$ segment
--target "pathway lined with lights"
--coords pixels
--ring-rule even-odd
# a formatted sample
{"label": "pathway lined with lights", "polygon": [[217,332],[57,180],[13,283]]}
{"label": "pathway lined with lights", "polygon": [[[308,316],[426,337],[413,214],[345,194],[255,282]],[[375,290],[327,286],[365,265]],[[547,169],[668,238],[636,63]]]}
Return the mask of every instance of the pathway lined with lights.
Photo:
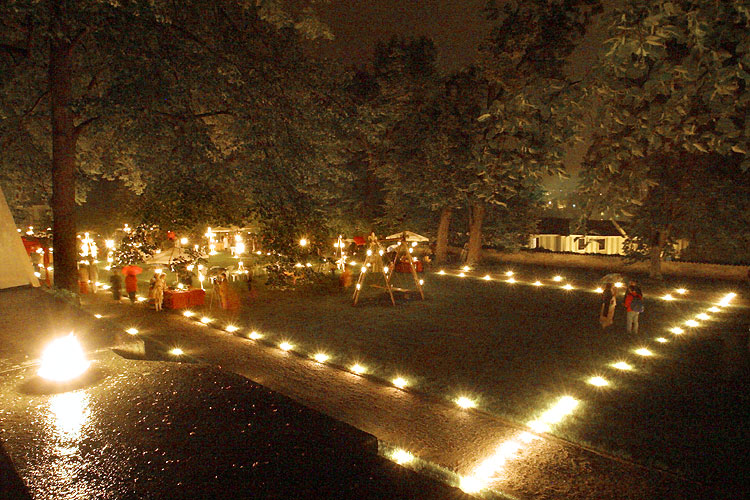
{"label": "pathway lined with lights", "polygon": [[[388,381],[367,377],[364,366],[341,367],[330,365],[327,353],[298,354],[291,343],[267,344],[258,332],[244,332],[237,326],[219,324],[209,317],[182,317],[96,299],[88,306],[92,311],[113,322],[133,337],[158,336],[173,349],[172,354],[189,356],[242,375],[318,410],[370,433],[391,446],[389,453],[393,460],[405,465],[419,458],[448,470],[448,481],[468,492],[487,492],[487,488],[520,498],[681,498],[698,495],[698,486],[666,474],[617,460],[543,434],[551,430],[577,409],[578,399],[565,394],[524,428],[472,408],[474,401],[459,397],[455,405],[409,389],[405,379],[398,377]],[[590,383],[599,387],[609,382],[601,377],[592,377]],[[612,365],[616,368],[627,369],[629,363],[619,359]]]}

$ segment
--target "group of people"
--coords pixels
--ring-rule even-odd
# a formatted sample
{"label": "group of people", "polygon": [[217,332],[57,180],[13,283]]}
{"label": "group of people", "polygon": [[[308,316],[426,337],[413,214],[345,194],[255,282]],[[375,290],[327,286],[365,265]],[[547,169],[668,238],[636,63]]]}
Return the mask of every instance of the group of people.
{"label": "group of people", "polygon": [[[643,302],[643,293],[635,280],[631,280],[629,284],[622,304],[626,311],[626,330],[628,334],[633,334],[637,335],[639,330],[639,315],[644,311]],[[617,304],[616,289],[614,283],[604,283],[601,301],[599,320],[603,329],[606,329],[614,324],[614,315]]]}

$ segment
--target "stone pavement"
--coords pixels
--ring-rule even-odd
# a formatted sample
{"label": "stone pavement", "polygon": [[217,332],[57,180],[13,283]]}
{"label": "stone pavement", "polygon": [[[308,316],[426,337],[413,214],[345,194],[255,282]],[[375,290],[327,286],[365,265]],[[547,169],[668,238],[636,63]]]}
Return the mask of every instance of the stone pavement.
{"label": "stone pavement", "polygon": [[86,309],[103,316],[102,320],[119,332],[131,327],[138,328],[138,339],[146,345],[144,352],[154,353],[178,346],[191,358],[243,376],[305,405],[375,436],[382,442],[405,449],[431,464],[452,472],[446,475],[447,480],[459,484],[462,476],[470,476],[490,457],[495,457],[488,467],[491,491],[483,490],[482,494],[524,499],[682,499],[714,498],[700,485],[669,474],[610,457],[546,435],[532,435],[522,428],[481,411],[465,410],[414,391],[405,391],[280,349],[185,318],[174,312],[156,312],[139,305],[118,304],[101,295],[87,298]]}

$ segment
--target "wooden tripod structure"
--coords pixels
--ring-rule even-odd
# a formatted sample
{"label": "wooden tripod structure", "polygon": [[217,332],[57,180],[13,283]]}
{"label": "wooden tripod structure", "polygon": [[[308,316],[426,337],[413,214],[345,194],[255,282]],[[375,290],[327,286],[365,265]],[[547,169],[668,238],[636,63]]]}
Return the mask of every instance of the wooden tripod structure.
{"label": "wooden tripod structure", "polygon": [[397,247],[396,253],[390,266],[384,265],[383,260],[384,251],[377,238],[372,232],[368,238],[370,242],[365,261],[362,268],[357,281],[353,297],[353,305],[357,304],[363,286],[364,286],[367,275],[375,273],[374,269],[379,268],[383,274],[385,288],[389,295],[392,303],[395,307],[395,300],[393,294],[394,289],[391,284],[391,278],[397,264],[402,256],[406,256],[415,284],[416,288],[419,293],[422,300],[424,300],[424,295],[421,281],[418,276],[406,240],[406,234],[402,235]]}

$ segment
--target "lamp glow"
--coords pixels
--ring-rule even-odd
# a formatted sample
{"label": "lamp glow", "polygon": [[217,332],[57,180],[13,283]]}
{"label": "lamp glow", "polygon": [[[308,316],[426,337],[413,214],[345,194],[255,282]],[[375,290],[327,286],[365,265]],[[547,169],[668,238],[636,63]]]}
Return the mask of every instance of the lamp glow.
{"label": "lamp glow", "polygon": [[538,280],[537,280],[532,284],[535,286],[542,286],[542,282]]}
{"label": "lamp glow", "polygon": [[363,366],[359,364],[355,364],[351,367],[351,371],[359,375],[360,375],[366,372],[366,368]]}
{"label": "lamp glow", "polygon": [[285,341],[279,344],[279,348],[284,351],[290,351],[293,347],[293,345],[288,342]]}
{"label": "lamp glow", "polygon": [[666,294],[660,298],[662,298],[662,300],[669,301],[674,300],[674,297],[670,294]]}
{"label": "lamp glow", "polygon": [[248,336],[249,339],[254,340],[258,340],[262,338],[263,336],[257,332],[256,331],[252,331]]}
{"label": "lamp glow", "polygon": [[680,335],[684,333],[684,329],[683,329],[679,327],[674,327],[670,329],[670,332],[676,335]]}
{"label": "lamp glow", "polygon": [[316,353],[314,356],[315,361],[319,363],[324,363],[330,358],[327,354],[320,352],[321,353]]}
{"label": "lamp glow", "polygon": [[61,382],[74,379],[82,375],[90,367],[90,362],[87,360],[79,342],[71,332],[69,335],[57,339],[48,344],[43,353],[41,359],[41,366],[37,373],[39,377],[49,380]]}
{"label": "lamp glow", "polygon": [[391,459],[400,465],[406,464],[412,462],[415,458],[413,454],[410,453],[405,450],[399,448],[393,451],[391,455]]}
{"label": "lamp glow", "polygon": [[508,271],[504,274],[509,277],[510,277],[514,275],[514,272],[512,271]]}
{"label": "lamp glow", "polygon": [[713,306],[707,310],[710,312],[715,312],[713,313],[720,312],[720,309],[718,307],[714,306]]}
{"label": "lamp glow", "polygon": [[305,238],[301,238],[299,241],[299,245],[302,247],[303,247],[307,246],[308,242],[309,241]]}
{"label": "lamp glow", "polygon": [[457,398],[455,402],[460,407],[466,409],[472,408],[476,406],[476,405],[475,401],[467,397],[463,396],[462,396],[458,398]]}
{"label": "lamp glow", "polygon": [[95,314],[94,317],[98,319],[102,319],[100,318],[104,317],[100,314]]}
{"label": "lamp glow", "polygon": [[424,280],[422,279],[419,280],[419,284],[420,286],[424,285]]}
{"label": "lamp glow", "polygon": [[550,408],[546,411],[537,419],[526,424],[534,431],[542,433],[551,431],[551,425],[558,424],[578,406],[579,401],[570,396],[563,396]]}
{"label": "lamp glow", "polygon": [[516,283],[516,282],[515,278],[511,277],[507,279],[507,283],[512,283],[510,284]]}
{"label": "lamp glow", "polygon": [[239,330],[239,327],[238,327],[234,325],[227,325],[224,330],[230,333],[233,333]]}
{"label": "lamp glow", "polygon": [[660,343],[665,343],[669,341],[666,338],[662,337],[658,337],[654,339]]}
{"label": "lamp glow", "polygon": [[187,310],[183,312],[183,316],[190,318],[191,317],[195,315],[195,313],[189,310]]}
{"label": "lamp glow", "polygon": [[697,318],[701,320],[706,320],[710,319],[710,316],[704,313],[699,313],[701,314],[696,315],[696,319]]}
{"label": "lamp glow", "polygon": [[590,378],[587,380],[588,383],[597,387],[604,387],[609,385],[609,382],[605,379],[599,376],[595,376]]}
{"label": "lamp glow", "polygon": [[388,266],[384,266],[383,271],[386,274],[388,274],[389,271],[389,267]]}
{"label": "lamp glow", "polygon": [[691,320],[686,321],[685,324],[690,327],[695,327],[699,326],[699,323],[696,321],[691,319]]}
{"label": "lamp glow", "polygon": [[139,302],[143,302],[149,300],[145,297],[138,297],[137,300]]}
{"label": "lamp glow", "polygon": [[687,290],[683,288],[679,288],[675,290],[676,292],[677,293],[682,295],[686,293],[687,291]]}
{"label": "lamp glow", "polygon": [[731,301],[735,298],[737,294],[733,292],[730,292],[723,297],[718,304],[720,306],[724,307],[728,306]]}
{"label": "lamp glow", "polygon": [[572,290],[573,288],[574,287],[570,284],[567,284],[562,287],[562,288],[566,290]]}
{"label": "lamp glow", "polygon": [[624,286],[625,285],[621,282],[615,282],[614,285],[616,288],[620,288]]}
{"label": "lamp glow", "polygon": [[646,357],[653,356],[653,352],[646,348],[640,348],[633,351],[638,355]]}
{"label": "lamp glow", "polygon": [[491,279],[490,275],[488,274],[486,275],[482,278],[482,279],[486,281],[490,281]]}
{"label": "lamp glow", "polygon": [[594,291],[599,294],[603,293],[603,289],[601,287],[597,287]]}
{"label": "lamp glow", "polygon": [[464,272],[460,272],[458,276],[460,277],[464,277],[466,276]]}
{"label": "lamp glow", "polygon": [[201,318],[200,322],[207,325],[213,321],[212,318],[210,318],[205,316]]}
{"label": "lamp glow", "polygon": [[137,335],[139,332],[136,328],[132,327],[128,329],[127,328],[126,333],[127,333],[131,335]]}
{"label": "lamp glow", "polygon": [[404,389],[408,384],[408,381],[401,377],[398,377],[392,380],[392,384],[396,387],[400,389]]}
{"label": "lamp glow", "polygon": [[633,369],[633,367],[629,364],[623,361],[618,362],[614,363],[611,366],[617,369],[625,371],[629,371]]}
{"label": "lamp glow", "polygon": [[441,269],[438,273],[440,275],[444,275],[446,274],[444,270]]}
{"label": "lamp glow", "polygon": [[468,494],[474,494],[480,492],[484,487],[484,482],[478,478],[474,476],[462,476],[459,483],[459,488],[464,492]]}
{"label": "lamp glow", "polygon": [[171,352],[169,353],[176,356],[180,356],[184,354],[184,351],[180,348],[174,348],[168,352]]}
{"label": "lamp glow", "polygon": [[462,269],[467,272],[471,269],[470,268],[469,266],[464,266]]}
{"label": "lamp glow", "polygon": [[563,277],[558,275],[552,278],[554,282],[559,282],[563,280]]}

